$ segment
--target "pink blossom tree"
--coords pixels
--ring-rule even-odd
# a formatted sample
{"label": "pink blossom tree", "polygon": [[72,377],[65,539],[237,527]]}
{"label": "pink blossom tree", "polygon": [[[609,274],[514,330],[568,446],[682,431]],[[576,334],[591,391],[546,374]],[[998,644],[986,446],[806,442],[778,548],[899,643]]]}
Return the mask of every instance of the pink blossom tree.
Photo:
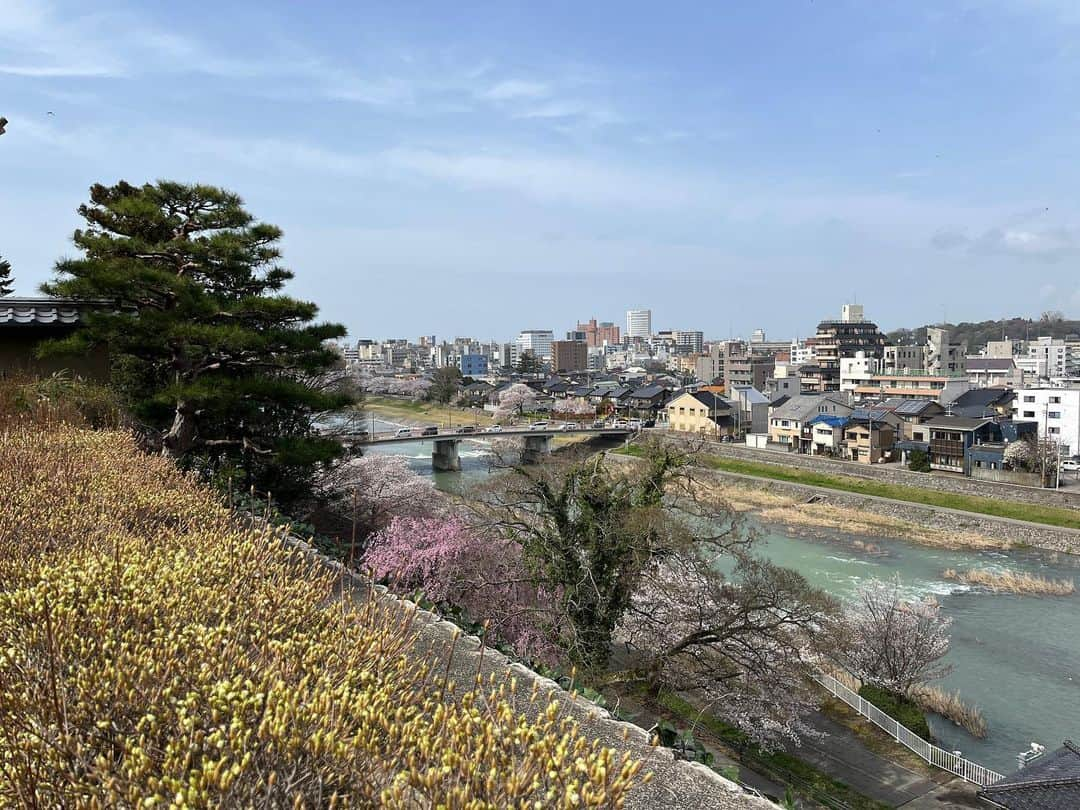
{"label": "pink blossom tree", "polygon": [[594,416],[596,412],[596,408],[584,398],[578,398],[576,397],[567,399],[557,403],[556,407],[556,412],[565,417],[577,420],[589,418]]}
{"label": "pink blossom tree", "polygon": [[535,409],[537,398],[536,392],[528,386],[522,383],[515,383],[499,393],[499,403],[494,414],[495,419],[501,422]]}
{"label": "pink blossom tree", "polygon": [[362,561],[376,579],[386,581],[396,591],[407,594],[419,592],[442,608],[460,608],[473,621],[489,623],[488,632],[494,637],[511,645],[516,652],[527,660],[553,665],[559,662],[558,646],[554,643],[555,624],[550,601],[537,586],[526,569],[519,546],[508,540],[492,536],[471,527],[458,517],[396,517],[373,537]]}

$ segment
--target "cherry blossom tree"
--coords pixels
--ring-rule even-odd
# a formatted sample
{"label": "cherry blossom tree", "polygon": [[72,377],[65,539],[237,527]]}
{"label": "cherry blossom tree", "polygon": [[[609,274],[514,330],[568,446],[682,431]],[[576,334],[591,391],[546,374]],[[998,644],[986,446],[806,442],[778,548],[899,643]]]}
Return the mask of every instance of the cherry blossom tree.
{"label": "cherry blossom tree", "polygon": [[588,418],[594,416],[596,412],[596,408],[584,398],[578,398],[576,397],[557,402],[554,407],[556,412],[561,415],[568,418],[579,419]]}
{"label": "cherry blossom tree", "polygon": [[490,535],[469,526],[459,517],[396,517],[373,537],[362,561],[376,579],[385,581],[396,591],[406,594],[418,592],[444,609],[460,609],[473,621],[489,623],[488,632],[494,637],[511,645],[517,654],[530,661],[555,666],[560,660],[559,647],[552,641],[557,627],[549,596],[539,589],[525,567],[520,547],[511,541]]}
{"label": "cherry blossom tree", "polygon": [[1013,470],[1027,471],[1035,467],[1036,457],[1036,450],[1031,442],[1024,439],[1009,443],[1003,454],[1003,459]]}
{"label": "cherry blossom tree", "polygon": [[371,453],[345,462],[325,473],[320,481],[320,489],[339,514],[356,522],[358,541],[385,527],[395,515],[412,516],[416,517],[430,515],[439,508],[432,481],[412,471],[404,457]]}
{"label": "cherry blossom tree", "polygon": [[519,416],[526,412],[530,412],[535,409],[537,398],[536,392],[528,386],[522,383],[515,383],[499,393],[499,403],[494,415],[497,421],[505,421],[515,416]]}
{"label": "cherry blossom tree", "polygon": [[942,661],[949,648],[951,619],[942,615],[939,604],[932,598],[910,600],[903,597],[898,580],[886,583],[874,579],[859,589],[856,601],[847,618],[848,641],[844,646],[843,663],[855,675],[864,681],[907,696],[914,686],[943,677],[951,671],[951,667]]}

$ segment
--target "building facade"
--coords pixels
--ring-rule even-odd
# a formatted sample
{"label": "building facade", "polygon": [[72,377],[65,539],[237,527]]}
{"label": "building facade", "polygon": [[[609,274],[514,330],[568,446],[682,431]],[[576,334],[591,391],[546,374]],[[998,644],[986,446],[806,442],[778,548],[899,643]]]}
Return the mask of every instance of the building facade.
{"label": "building facade", "polygon": [[626,314],[626,335],[630,338],[647,338],[652,332],[651,309],[643,309],[641,310],[628,310]]}
{"label": "building facade", "polygon": [[515,362],[523,353],[528,352],[538,359],[545,361],[551,361],[551,347],[553,340],[553,330],[523,330],[518,336],[514,344]]}
{"label": "building facade", "polygon": [[1080,389],[1037,387],[1017,389],[1012,418],[1018,421],[1032,421],[1038,423],[1038,438],[1048,439],[1060,445],[1062,458],[1080,454]]}
{"label": "building facade", "polygon": [[478,353],[462,354],[459,361],[459,368],[463,376],[470,377],[476,377],[487,376],[489,368],[489,359],[486,355]]}
{"label": "building facade", "polygon": [[585,371],[589,368],[588,344],[584,341],[566,340],[564,341],[553,341],[551,345],[553,371],[557,373]]}

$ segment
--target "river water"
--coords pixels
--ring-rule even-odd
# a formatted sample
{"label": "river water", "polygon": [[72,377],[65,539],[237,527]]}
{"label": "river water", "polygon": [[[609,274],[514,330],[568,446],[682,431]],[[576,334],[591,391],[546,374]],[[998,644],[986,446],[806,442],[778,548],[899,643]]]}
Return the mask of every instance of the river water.
{"label": "river water", "polygon": [[[1080,557],[1033,551],[960,551],[937,549],[889,538],[859,537],[876,545],[879,552],[856,548],[848,537],[829,541],[763,531],[757,551],[776,563],[799,571],[813,584],[844,600],[852,596],[860,584],[872,578],[887,579],[897,577],[912,596],[934,594],[946,615],[953,619],[951,648],[947,658],[954,670],[937,685],[950,691],[959,690],[966,701],[979,705],[991,729],[986,740],[977,740],[949,722],[930,715],[930,727],[942,748],[961,751],[965,757],[1006,774],[1016,769],[1016,755],[1035,740],[1053,751],[1065,739],[1080,736],[1080,595],[1058,597],[997,594],[942,579],[944,569],[986,567],[1037,573],[1050,578],[1080,579]],[[467,496],[469,488],[489,474],[487,455],[482,441],[464,441],[460,447],[461,473],[431,473],[431,443],[418,442],[370,450],[404,455],[415,472],[434,477],[437,488]],[[389,423],[376,429],[391,429]]]}

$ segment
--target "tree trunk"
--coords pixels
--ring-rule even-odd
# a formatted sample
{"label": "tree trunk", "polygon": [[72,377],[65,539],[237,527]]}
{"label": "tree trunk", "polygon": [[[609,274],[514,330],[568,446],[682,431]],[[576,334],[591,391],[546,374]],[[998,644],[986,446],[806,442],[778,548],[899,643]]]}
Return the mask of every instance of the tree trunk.
{"label": "tree trunk", "polygon": [[194,443],[196,429],[195,408],[185,400],[178,400],[176,404],[174,419],[172,426],[163,438],[162,447],[162,455],[173,458],[179,458],[188,452]]}

